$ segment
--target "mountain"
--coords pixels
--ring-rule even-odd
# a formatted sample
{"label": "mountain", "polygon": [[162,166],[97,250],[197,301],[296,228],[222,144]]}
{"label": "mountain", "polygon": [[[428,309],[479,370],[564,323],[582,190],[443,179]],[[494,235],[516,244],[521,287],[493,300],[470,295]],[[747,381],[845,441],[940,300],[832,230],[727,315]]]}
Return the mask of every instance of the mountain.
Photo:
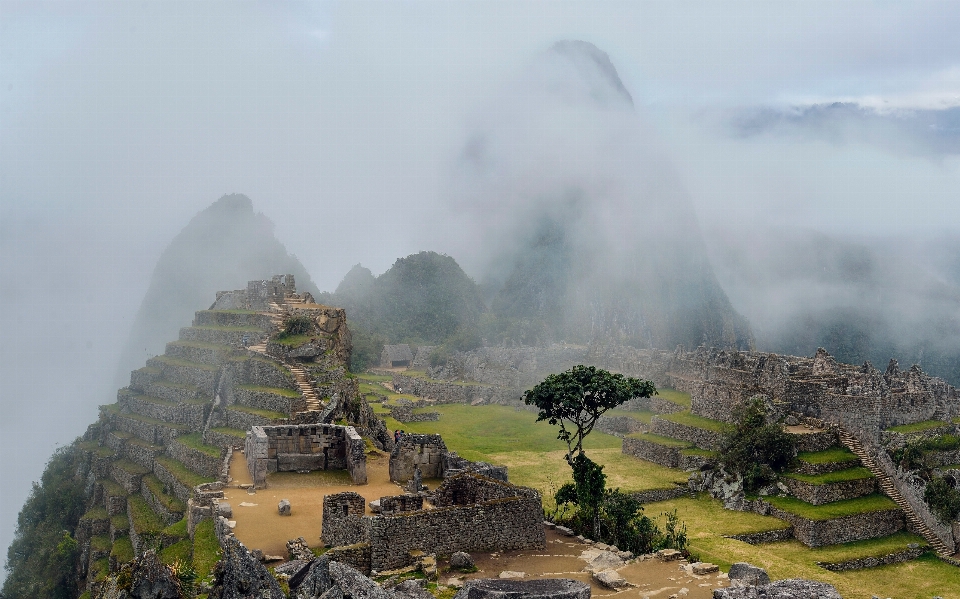
{"label": "mountain", "polygon": [[231,289],[240,281],[268,279],[276,273],[294,274],[298,288],[316,295],[318,291],[305,269],[296,257],[290,255],[274,235],[272,222],[261,213],[255,213],[251,199],[241,193],[224,196],[196,215],[172,241],[162,254],[154,270],[148,290],[140,306],[119,366],[119,376],[123,385],[129,372],[143,364],[146,359],[163,353],[165,342],[176,338],[180,327],[190,322],[198,306],[208,306],[218,290]]}
{"label": "mountain", "polygon": [[714,275],[690,198],[680,184],[653,129],[637,107],[608,55],[590,43],[562,40],[538,56],[505,90],[489,101],[460,151],[450,184],[453,207],[479,229],[480,244],[469,250],[487,258],[478,270],[491,312],[506,323],[502,330],[524,331],[527,342],[603,340],[645,347],[673,348],[677,345],[751,348],[753,341],[748,322],[735,311]]}
{"label": "mountain", "polygon": [[317,298],[319,302],[345,307],[352,328],[359,329],[361,337],[364,333],[379,335],[387,343],[441,344],[466,330],[474,331],[485,308],[479,287],[461,268],[454,258],[434,252],[424,251],[397,260],[392,267],[378,277],[374,277],[369,270],[359,265],[350,270],[333,294],[322,294]]}

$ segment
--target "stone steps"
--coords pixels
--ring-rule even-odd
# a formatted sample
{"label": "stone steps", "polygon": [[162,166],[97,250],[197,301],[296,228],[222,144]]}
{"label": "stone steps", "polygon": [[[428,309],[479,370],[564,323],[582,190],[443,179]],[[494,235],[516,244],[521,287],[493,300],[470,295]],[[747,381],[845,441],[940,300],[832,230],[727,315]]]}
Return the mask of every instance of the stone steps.
{"label": "stone steps", "polygon": [[878,484],[882,492],[893,500],[902,510],[911,528],[916,531],[932,546],[940,557],[949,557],[954,553],[929,527],[906,500],[886,473],[868,453],[860,442],[847,429],[839,428],[839,437],[841,442],[853,452],[860,459],[861,463],[871,471],[878,480]]}

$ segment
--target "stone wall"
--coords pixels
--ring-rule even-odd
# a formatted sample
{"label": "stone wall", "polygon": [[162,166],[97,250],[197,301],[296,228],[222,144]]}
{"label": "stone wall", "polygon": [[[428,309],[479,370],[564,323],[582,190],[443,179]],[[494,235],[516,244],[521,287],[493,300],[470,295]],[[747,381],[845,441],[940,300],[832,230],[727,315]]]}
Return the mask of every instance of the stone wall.
{"label": "stone wall", "polygon": [[364,518],[365,510],[365,501],[363,497],[353,491],[323,496],[322,530],[321,535],[324,545],[333,547],[351,545],[366,542],[370,535],[370,518]]}
{"label": "stone wall", "polygon": [[877,487],[876,479],[872,477],[826,484],[813,484],[789,477],[782,477],[781,481],[786,485],[792,495],[812,505],[819,505],[868,495],[875,492]]}
{"label": "stone wall", "polygon": [[380,513],[383,515],[392,515],[400,513],[423,510],[423,497],[420,495],[399,495],[397,496],[385,496],[380,498]]}
{"label": "stone wall", "polygon": [[[454,501],[454,488],[465,494],[480,497],[501,494],[513,495],[476,504],[460,505],[447,503],[434,509],[370,518],[371,567],[375,570],[380,571],[409,565],[409,552],[414,549],[434,554],[451,554],[458,551],[469,552],[545,548],[542,507],[539,494],[532,490],[498,482],[471,474],[462,474],[446,480],[436,493],[447,501]],[[505,489],[500,491],[493,491],[494,484]]]}
{"label": "stone wall", "polygon": [[633,498],[643,504],[666,501],[683,497],[687,497],[691,495],[690,489],[685,486],[677,486],[672,488],[658,489],[652,489],[636,492],[630,494]]}
{"label": "stone wall", "polygon": [[638,438],[630,437],[624,437],[622,444],[622,453],[628,455],[670,468],[680,468],[682,460],[681,451],[681,447],[668,446]]}
{"label": "stone wall", "polygon": [[443,455],[448,451],[440,435],[404,434],[396,444],[391,452],[389,464],[390,481],[401,483],[406,483],[413,477],[415,468],[419,467],[423,478],[441,478],[443,474]]}
{"label": "stone wall", "polygon": [[463,403],[515,403],[521,400],[521,394],[508,388],[484,384],[458,383],[460,382],[433,380],[392,372],[394,388],[400,387],[404,393],[408,393],[419,397],[431,399],[436,404]]}
{"label": "stone wall", "polygon": [[810,548],[849,542],[857,540],[887,536],[904,529],[905,524],[903,511],[898,508],[857,514],[840,518],[824,520],[812,520],[769,506],[769,514],[790,523],[794,528],[794,536]]}
{"label": "stone wall", "polygon": [[922,545],[917,547],[909,547],[903,550],[879,556],[864,557],[855,559],[838,562],[817,562],[817,565],[824,569],[836,572],[840,572],[870,568],[909,561],[917,558],[930,549]]}
{"label": "stone wall", "polygon": [[752,545],[756,545],[791,540],[795,538],[794,530],[792,526],[784,528],[753,533],[748,533],[736,535],[729,535],[727,538],[738,540]]}
{"label": "stone wall", "polygon": [[596,424],[596,429],[607,434],[620,437],[629,434],[637,432],[644,432],[647,428],[642,422],[634,418],[627,416],[615,416],[603,415],[598,420]]}
{"label": "stone wall", "polygon": [[277,393],[256,389],[250,389],[240,386],[236,386],[233,390],[234,398],[236,403],[242,405],[258,409],[282,413],[289,414],[292,406],[299,398],[295,397],[291,397]]}
{"label": "stone wall", "polygon": [[798,452],[814,452],[823,451],[832,447],[838,444],[838,439],[836,431],[831,429],[821,431],[817,431],[808,433],[791,433],[796,442],[796,447]]}
{"label": "stone wall", "polygon": [[352,427],[336,425],[304,424],[306,425],[255,426],[246,434],[245,451],[248,468],[256,486],[261,489],[266,483],[266,475],[271,472],[286,471],[348,469],[355,484],[366,484],[366,464],[365,443]]}
{"label": "stone wall", "polygon": [[714,451],[719,450],[722,442],[722,433],[715,431],[695,427],[667,420],[654,416],[651,420],[651,429],[653,433],[689,442],[701,449]]}
{"label": "stone wall", "polygon": [[174,441],[167,445],[166,450],[167,455],[184,464],[187,468],[196,473],[206,477],[215,478],[219,478],[222,468],[223,450],[220,455],[215,457],[192,448],[175,439]]}

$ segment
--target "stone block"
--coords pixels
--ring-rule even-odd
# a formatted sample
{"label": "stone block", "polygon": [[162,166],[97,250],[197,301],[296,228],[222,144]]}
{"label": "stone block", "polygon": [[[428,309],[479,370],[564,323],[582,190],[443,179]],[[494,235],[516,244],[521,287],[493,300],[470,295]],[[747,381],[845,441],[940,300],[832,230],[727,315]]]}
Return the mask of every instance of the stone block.
{"label": "stone block", "polygon": [[291,505],[288,499],[282,499],[278,504],[278,511],[279,515],[284,516],[291,516]]}

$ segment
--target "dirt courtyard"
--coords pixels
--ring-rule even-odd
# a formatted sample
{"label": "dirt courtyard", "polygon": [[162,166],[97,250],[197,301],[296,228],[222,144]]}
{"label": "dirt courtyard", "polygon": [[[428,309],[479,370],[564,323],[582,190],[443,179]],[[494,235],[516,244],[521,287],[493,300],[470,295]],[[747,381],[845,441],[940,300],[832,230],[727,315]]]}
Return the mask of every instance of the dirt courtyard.
{"label": "dirt courtyard", "polygon": [[[230,471],[233,481],[224,491],[226,500],[231,504],[236,525],[234,533],[249,549],[261,549],[265,554],[286,557],[286,541],[303,536],[311,547],[321,547],[322,505],[324,495],[348,491],[358,492],[367,503],[383,496],[402,494],[402,487],[389,481],[388,456],[382,453],[369,454],[367,463],[368,485],[353,485],[346,471],[322,471],[305,474],[291,473],[276,473],[268,476],[267,487],[251,494],[237,485],[251,483],[244,456],[238,452],[233,455]],[[726,576],[715,574],[696,576],[683,569],[685,562],[662,562],[652,559],[630,564],[617,571],[634,586],[618,591],[607,589],[593,582],[590,573],[583,570],[586,563],[580,556],[592,547],[547,529],[545,550],[510,551],[497,553],[472,553],[479,572],[460,576],[461,580],[473,578],[497,578],[503,571],[523,572],[525,579],[548,578],[571,578],[591,584],[592,596],[610,596],[624,593],[632,597],[655,599],[665,599],[675,594],[688,599],[711,599],[713,589],[727,586]],[[292,507],[291,516],[280,516],[276,506],[281,499],[289,499]],[[434,489],[439,480],[427,480],[425,484]],[[441,574],[441,583],[449,581],[451,574]]]}

